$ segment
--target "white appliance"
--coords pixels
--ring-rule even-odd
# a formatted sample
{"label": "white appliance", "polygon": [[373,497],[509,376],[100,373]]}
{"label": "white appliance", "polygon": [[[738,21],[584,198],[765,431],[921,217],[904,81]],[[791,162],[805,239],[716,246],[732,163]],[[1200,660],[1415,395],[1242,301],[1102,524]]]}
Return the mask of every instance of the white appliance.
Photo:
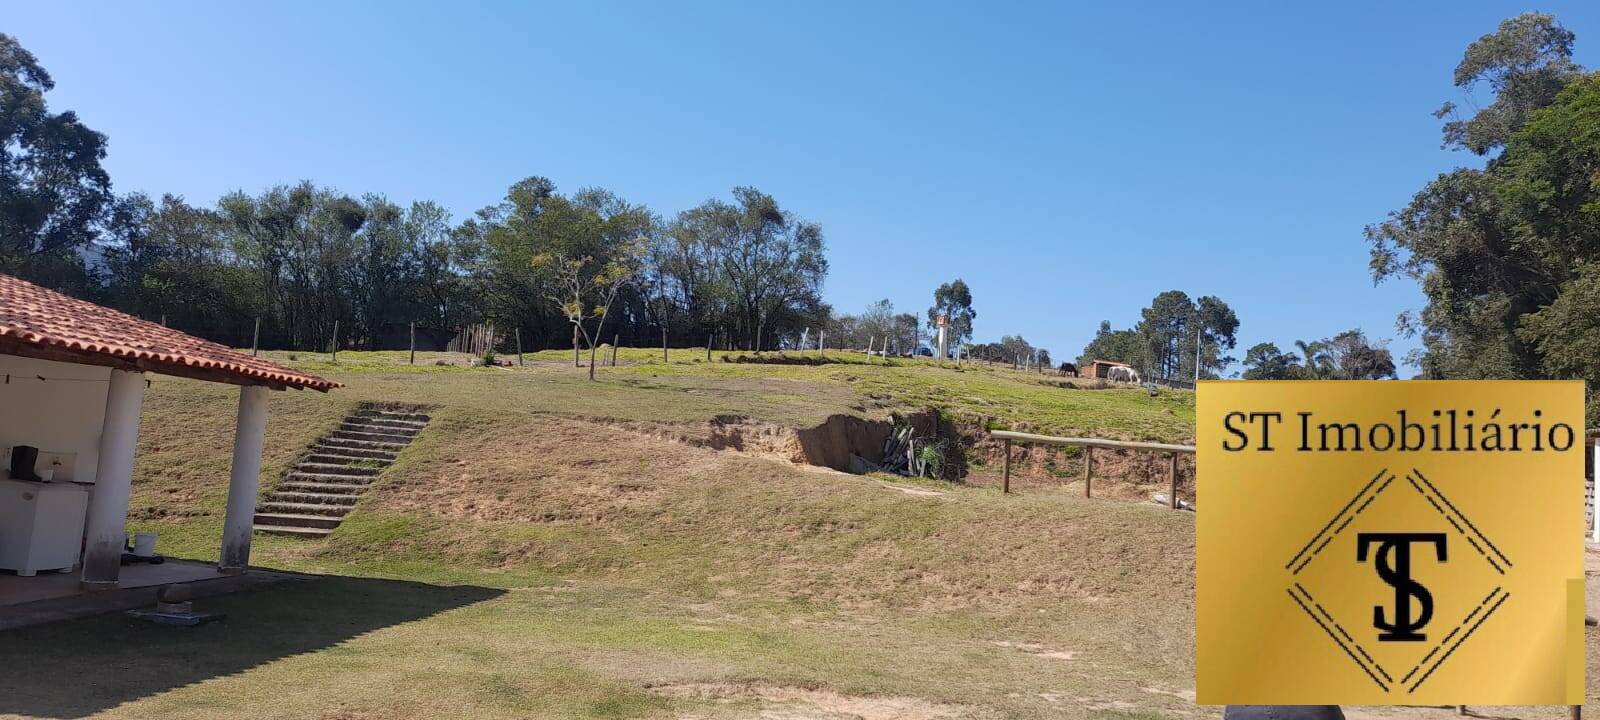
{"label": "white appliance", "polygon": [[70,483],[45,483],[0,479],[0,569],[12,570],[21,576],[33,576],[39,571],[70,571],[76,564],[80,555],[88,498],[88,488]]}

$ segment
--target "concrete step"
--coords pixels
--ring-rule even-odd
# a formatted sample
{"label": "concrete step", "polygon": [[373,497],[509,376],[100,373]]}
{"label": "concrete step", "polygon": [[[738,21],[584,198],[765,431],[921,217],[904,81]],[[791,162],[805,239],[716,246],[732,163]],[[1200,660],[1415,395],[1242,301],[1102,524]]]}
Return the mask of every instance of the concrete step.
{"label": "concrete step", "polygon": [[428,422],[379,416],[350,416],[344,422],[419,431],[426,427]]}
{"label": "concrete step", "polygon": [[334,528],[319,528],[262,524],[254,524],[253,530],[257,533],[300,537],[314,539],[326,537],[333,532]]}
{"label": "concrete step", "polygon": [[337,484],[365,487],[373,480],[373,476],[327,473],[323,472],[313,473],[293,471],[284,477],[286,482],[301,482]]}
{"label": "concrete step", "polygon": [[413,438],[409,436],[390,433],[381,433],[342,429],[342,428],[333,433],[329,438],[340,440],[350,440],[380,443],[385,443],[389,447],[396,449],[404,448]]}
{"label": "concrete step", "polygon": [[342,423],[338,429],[341,430],[379,434],[389,434],[409,438],[415,438],[420,432],[420,428],[405,428],[365,422],[355,422],[347,420]]}
{"label": "concrete step", "polygon": [[356,410],[355,417],[367,417],[416,422],[425,424],[431,420],[430,416],[421,413],[375,409],[368,409]]}
{"label": "concrete step", "polygon": [[318,441],[307,455],[283,478],[267,501],[260,504],[255,515],[255,532],[310,538],[325,537],[333,531],[353,508],[366,488],[428,424],[430,417],[418,412],[364,408],[346,417],[334,432]]}
{"label": "concrete step", "polygon": [[282,503],[319,504],[347,507],[353,506],[359,499],[357,495],[349,493],[328,493],[309,491],[287,490],[281,488],[268,498],[267,505]]}
{"label": "concrete step", "polygon": [[342,518],[324,515],[271,512],[257,512],[254,517],[255,525],[302,528],[321,528],[331,530],[339,526]]}
{"label": "concrete step", "polygon": [[361,466],[385,468],[393,463],[392,459],[377,458],[347,455],[341,453],[325,452],[313,452],[302,461],[307,463],[337,465],[342,466]]}
{"label": "concrete step", "polygon": [[318,447],[327,447],[390,453],[392,455],[405,447],[407,443],[402,442],[376,441],[341,438],[330,436],[319,441]]}
{"label": "concrete step", "polygon": [[311,447],[311,454],[323,454],[366,459],[393,461],[397,457],[397,453],[389,450],[382,450],[359,447],[350,447],[335,445],[329,445],[322,442]]}
{"label": "concrete step", "polygon": [[346,465],[342,464],[332,464],[303,461],[295,467],[294,472],[310,474],[329,474],[355,476],[375,476],[381,473],[382,468]]}
{"label": "concrete step", "polygon": [[283,481],[276,486],[276,492],[283,493],[292,493],[303,492],[327,494],[338,494],[352,496],[360,494],[365,488],[367,484],[349,483],[345,484],[335,483],[324,483],[297,481]]}
{"label": "concrete step", "polygon": [[335,505],[320,503],[283,502],[271,500],[261,504],[258,508],[258,513],[283,514],[314,516],[328,516],[337,521],[350,512],[352,505]]}

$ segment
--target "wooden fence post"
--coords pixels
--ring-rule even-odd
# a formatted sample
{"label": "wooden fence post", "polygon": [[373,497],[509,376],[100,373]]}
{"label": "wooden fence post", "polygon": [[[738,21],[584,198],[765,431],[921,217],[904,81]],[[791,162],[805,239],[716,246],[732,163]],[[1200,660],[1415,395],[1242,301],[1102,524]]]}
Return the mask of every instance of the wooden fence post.
{"label": "wooden fence post", "polygon": [[823,330],[819,328],[818,345],[819,357],[825,356],[825,334]]}
{"label": "wooden fence post", "polygon": [[573,330],[573,337],[572,341],[574,353],[574,367],[581,367],[581,361],[579,351],[579,329],[576,323],[574,323]]}
{"label": "wooden fence post", "polygon": [[620,344],[620,334],[615,334],[614,337],[611,361],[611,365],[615,367],[617,363],[617,357]]}
{"label": "wooden fence post", "polygon": [[520,327],[516,327],[514,331],[518,361],[519,366],[524,366],[523,355],[523,349],[520,337]]}
{"label": "wooden fence post", "polygon": [[1002,489],[1003,494],[1008,494],[1009,490],[1011,471],[1011,441],[1007,439],[1003,441],[1004,445],[1004,469]]}
{"label": "wooden fence post", "polygon": [[337,362],[338,339],[339,321],[336,319],[333,326],[333,335],[331,349],[332,361]]}
{"label": "wooden fence post", "polygon": [[1087,498],[1092,497],[1092,485],[1093,447],[1084,447],[1085,462],[1083,474],[1084,490],[1084,496]]}
{"label": "wooden fence post", "polygon": [[252,357],[258,355],[260,319],[258,316],[255,320],[252,340],[251,353]]}
{"label": "wooden fence post", "polygon": [[415,365],[415,356],[416,352],[415,347],[415,323],[414,321],[409,324],[409,335],[410,351],[409,364]]}
{"label": "wooden fence post", "polygon": [[1168,468],[1170,491],[1169,505],[1171,509],[1179,509],[1180,506],[1177,493],[1178,489],[1178,455],[1176,452],[1168,453]]}
{"label": "wooden fence post", "polygon": [[712,355],[712,347],[714,339],[714,334],[708,335],[708,339],[706,347],[706,361],[711,363]]}

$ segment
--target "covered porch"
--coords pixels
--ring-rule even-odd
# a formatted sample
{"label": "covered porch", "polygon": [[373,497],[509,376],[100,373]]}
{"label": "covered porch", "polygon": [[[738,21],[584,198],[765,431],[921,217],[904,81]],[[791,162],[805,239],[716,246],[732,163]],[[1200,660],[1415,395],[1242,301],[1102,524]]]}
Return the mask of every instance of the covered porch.
{"label": "covered porch", "polygon": [[[242,575],[249,566],[253,516],[257,499],[269,392],[291,389],[331,390],[338,384],[7,276],[0,275],[0,488],[0,609],[99,592]],[[140,564],[128,552],[126,532],[141,412],[150,373],[240,386],[219,561],[216,565],[172,562],[160,565]]]}

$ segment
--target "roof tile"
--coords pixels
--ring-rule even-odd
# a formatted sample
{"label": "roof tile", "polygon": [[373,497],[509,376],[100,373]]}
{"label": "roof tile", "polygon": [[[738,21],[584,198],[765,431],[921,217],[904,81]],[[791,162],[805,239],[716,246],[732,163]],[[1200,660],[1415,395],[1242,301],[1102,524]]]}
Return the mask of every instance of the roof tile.
{"label": "roof tile", "polygon": [[0,274],[0,339],[11,338],[26,344],[65,351],[69,355],[81,355],[86,363],[95,364],[96,356],[138,361],[153,372],[185,376],[184,368],[202,368],[231,376],[241,384],[274,384],[327,391],[341,384],[254,357],[214,343],[86,301],[52,291],[14,277]]}

